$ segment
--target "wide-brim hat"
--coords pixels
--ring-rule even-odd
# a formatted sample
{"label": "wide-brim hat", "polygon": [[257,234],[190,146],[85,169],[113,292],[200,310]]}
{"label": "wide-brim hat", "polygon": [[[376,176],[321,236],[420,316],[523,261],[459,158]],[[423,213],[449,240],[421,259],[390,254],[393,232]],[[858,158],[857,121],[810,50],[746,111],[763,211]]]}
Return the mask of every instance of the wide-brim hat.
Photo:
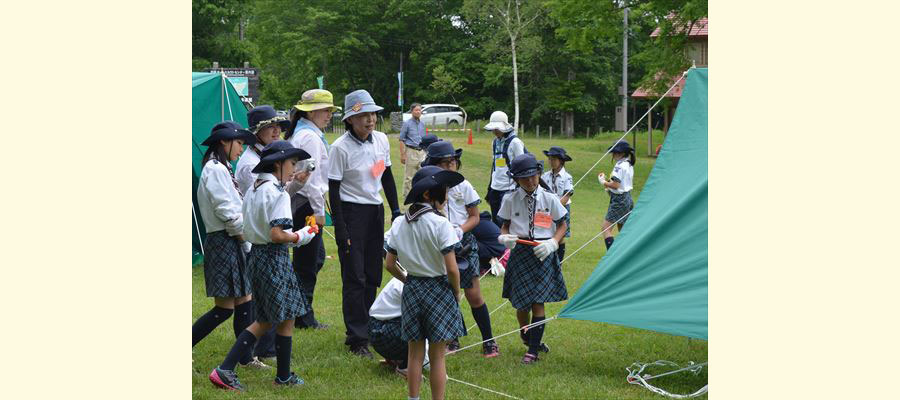
{"label": "wide-brim hat", "polygon": [[445,170],[435,166],[427,166],[420,168],[413,177],[410,191],[404,201],[404,205],[414,203],[417,197],[426,191],[434,187],[445,186],[449,188],[458,185],[464,181],[464,176],[454,171]]}
{"label": "wide-brim hat", "polygon": [[341,110],[341,107],[335,106],[333,103],[333,96],[331,92],[323,89],[312,89],[304,92],[297,104],[295,104],[292,108],[301,111],[313,111],[323,109],[329,109],[332,113]]}
{"label": "wide-brim hat", "polygon": [[370,94],[365,90],[357,90],[350,93],[345,97],[344,115],[343,113],[342,121],[346,121],[350,117],[357,114],[371,112],[377,112],[383,110],[383,107],[377,106]]}
{"label": "wide-brim hat", "polygon": [[285,115],[279,115],[273,107],[269,105],[262,105],[252,108],[247,114],[249,129],[251,131],[255,134],[260,130],[270,125],[277,124],[282,128],[282,131],[287,131],[290,126],[290,122]]}
{"label": "wide-brim hat", "polygon": [[567,155],[565,149],[557,146],[553,146],[548,150],[544,150],[543,153],[545,156],[552,157],[556,157],[564,161],[572,161],[571,157]]}
{"label": "wide-brim hat", "polygon": [[514,127],[508,122],[508,117],[506,113],[502,111],[496,111],[491,114],[489,123],[484,126],[484,129],[487,131],[499,130],[504,133],[512,131]]}
{"label": "wide-brim hat", "polygon": [[519,178],[524,178],[541,174],[543,171],[543,163],[539,162],[532,153],[525,153],[516,157],[511,161],[507,175],[514,179]]}
{"label": "wide-brim hat", "polygon": [[243,140],[245,145],[253,145],[256,141],[256,136],[249,131],[243,129],[235,128],[234,126],[240,127],[238,124],[229,124],[222,122],[224,123],[217,124],[209,137],[200,144],[208,147],[219,141]]}
{"label": "wide-brim hat", "polygon": [[612,146],[611,145],[607,150],[615,153],[627,153],[633,150],[627,141],[621,140],[623,141],[619,141]]}
{"label": "wide-brim hat", "polygon": [[309,159],[311,157],[309,153],[301,149],[296,148],[287,141],[282,140],[278,140],[272,142],[263,149],[261,154],[261,158],[259,162],[252,170],[253,173],[258,173],[263,172],[264,167],[274,164],[275,162],[293,158],[297,158],[299,160]]}
{"label": "wide-brim hat", "polygon": [[439,141],[430,145],[427,149],[427,154],[425,160],[420,164],[421,166],[436,165],[441,159],[452,157],[459,159],[464,149],[454,149],[451,142],[447,141]]}

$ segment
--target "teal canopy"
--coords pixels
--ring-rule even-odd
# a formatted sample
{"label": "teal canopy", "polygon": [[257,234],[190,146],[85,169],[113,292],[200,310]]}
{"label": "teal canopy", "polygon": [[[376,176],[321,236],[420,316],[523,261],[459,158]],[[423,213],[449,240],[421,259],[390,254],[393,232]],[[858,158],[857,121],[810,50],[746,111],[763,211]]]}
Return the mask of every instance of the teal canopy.
{"label": "teal canopy", "polygon": [[673,122],[658,159],[627,222],[611,248],[585,283],[560,312],[559,317],[616,324],[707,340],[708,325],[708,69],[690,69]]}
{"label": "teal canopy", "polygon": [[238,93],[229,80],[219,73],[204,73],[192,72],[192,196],[193,204],[192,227],[192,260],[195,263],[202,259],[202,242],[205,237],[205,229],[197,207],[197,200],[196,196],[199,178],[202,168],[201,161],[207,147],[199,145],[208,137],[213,126],[224,120],[233,120],[245,127],[247,126],[246,114],[247,110]]}

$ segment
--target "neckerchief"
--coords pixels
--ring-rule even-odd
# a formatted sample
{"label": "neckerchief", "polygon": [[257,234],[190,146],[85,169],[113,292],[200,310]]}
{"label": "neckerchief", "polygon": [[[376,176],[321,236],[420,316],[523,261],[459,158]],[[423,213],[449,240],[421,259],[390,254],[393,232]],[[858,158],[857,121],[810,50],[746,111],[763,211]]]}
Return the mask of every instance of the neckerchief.
{"label": "neckerchief", "polygon": [[407,222],[413,222],[419,219],[423,215],[429,212],[433,212],[439,215],[443,216],[438,210],[434,209],[431,205],[423,203],[415,203],[410,206],[405,216]]}
{"label": "neckerchief", "polygon": [[534,189],[536,190],[530,194],[526,190],[522,189],[525,194],[524,200],[525,200],[526,207],[529,217],[529,239],[534,238],[534,220],[536,204],[536,194],[538,189]]}

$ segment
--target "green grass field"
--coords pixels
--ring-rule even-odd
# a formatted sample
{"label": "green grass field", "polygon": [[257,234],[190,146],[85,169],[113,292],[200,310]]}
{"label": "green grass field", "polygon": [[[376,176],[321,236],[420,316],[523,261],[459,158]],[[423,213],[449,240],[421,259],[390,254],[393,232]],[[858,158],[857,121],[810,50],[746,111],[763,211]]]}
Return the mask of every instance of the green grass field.
{"label": "green grass field", "polygon": [[[557,319],[548,323],[543,340],[552,348],[536,365],[526,366],[519,363],[526,349],[516,333],[498,339],[502,356],[488,360],[481,358],[480,346],[447,357],[448,376],[520,398],[660,399],[664,397],[625,382],[626,368],[634,362],[650,362],[661,359],[682,363],[707,361],[708,342],[614,325],[565,319]],[[336,257],[327,260],[319,276],[315,300],[317,319],[331,326],[328,330],[312,332],[306,330],[294,332],[292,369],[307,381],[302,388],[282,388],[273,386],[274,359],[269,363],[273,369],[263,371],[237,368],[241,381],[249,390],[244,394],[230,393],[212,387],[206,376],[224,357],[234,340],[231,321],[224,323],[193,349],[192,388],[194,398],[268,398],[397,399],[406,397],[406,381],[377,362],[352,356],[344,345],[344,328],[342,320],[340,267]],[[572,237],[567,240],[567,256],[599,232],[610,199],[595,180],[601,168],[608,176],[613,164],[608,155],[577,187],[572,202]],[[576,182],[621,134],[605,132],[588,139],[536,139],[531,134],[523,138],[529,151],[545,161],[542,151],[553,145],[563,146],[574,160],[565,166]],[[473,145],[468,145],[464,133],[438,134],[463,150],[461,171],[483,198],[489,178],[492,135],[476,132]],[[606,252],[601,238],[593,242],[562,265],[570,299],[591,273]],[[682,373],[663,377],[650,382],[673,393],[691,393],[706,384],[708,375],[705,369],[699,374]],[[647,131],[638,133],[633,195],[636,202],[656,159],[647,156]],[[212,307],[213,301],[205,296],[202,266],[196,266],[192,269],[193,291],[192,322]],[[507,304],[492,314],[493,333],[497,335],[518,329],[514,310]],[[449,380],[446,392],[448,398],[467,398],[500,399],[504,397]],[[502,278],[487,276],[482,281],[482,289],[489,308],[493,310],[503,302],[501,296]],[[395,179],[401,192],[403,172],[396,135],[391,135]],[[482,341],[476,327],[460,340],[463,346]],[[462,313],[468,327],[474,325],[469,305],[463,300]],[[565,302],[547,304],[547,317],[557,315]],[[329,256],[336,254],[335,242],[326,235],[326,248]],[[663,141],[662,132],[654,131],[653,146]],[[421,398],[431,398],[427,383],[422,386]],[[487,203],[482,201],[481,210],[489,210]],[[384,271],[384,283],[391,277]],[[665,369],[647,371],[658,374]],[[329,142],[337,136],[328,134]]]}

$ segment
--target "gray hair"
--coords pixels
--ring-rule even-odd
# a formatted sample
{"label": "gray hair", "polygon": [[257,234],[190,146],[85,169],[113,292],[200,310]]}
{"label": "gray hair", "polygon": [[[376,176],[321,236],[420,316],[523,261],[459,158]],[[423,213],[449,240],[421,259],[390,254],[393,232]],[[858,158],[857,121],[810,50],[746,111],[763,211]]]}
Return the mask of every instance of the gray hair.
{"label": "gray hair", "polygon": [[410,112],[411,112],[417,107],[421,107],[421,104],[419,103],[412,103],[410,106]]}

